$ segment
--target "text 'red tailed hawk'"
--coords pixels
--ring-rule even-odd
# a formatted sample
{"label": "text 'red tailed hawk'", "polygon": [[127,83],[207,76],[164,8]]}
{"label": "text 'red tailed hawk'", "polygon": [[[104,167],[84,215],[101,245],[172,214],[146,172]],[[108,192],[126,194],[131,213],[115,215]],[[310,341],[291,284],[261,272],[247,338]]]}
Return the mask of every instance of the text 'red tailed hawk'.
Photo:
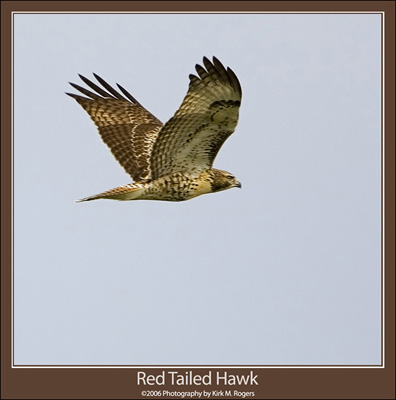
{"label": "text 'red tailed hawk'", "polygon": [[163,124],[122,87],[117,84],[122,94],[118,92],[98,76],[93,74],[103,89],[80,74],[80,77],[95,93],[73,83],[70,84],[87,97],[69,93],[88,113],[96,125],[103,140],[107,144],[114,156],[135,182],[79,200],[84,201],[99,199],[134,200],[142,199],[149,200],[178,201],[187,200],[203,194],[215,192],[242,186],[233,175],[228,172],[212,168],[213,162],[220,148],[236,127],[241,99],[241,87],[235,73],[229,68],[225,68],[215,56],[212,63],[205,56],[203,61],[204,67],[196,65],[197,76],[191,74],[188,92],[180,107],[169,121]]}

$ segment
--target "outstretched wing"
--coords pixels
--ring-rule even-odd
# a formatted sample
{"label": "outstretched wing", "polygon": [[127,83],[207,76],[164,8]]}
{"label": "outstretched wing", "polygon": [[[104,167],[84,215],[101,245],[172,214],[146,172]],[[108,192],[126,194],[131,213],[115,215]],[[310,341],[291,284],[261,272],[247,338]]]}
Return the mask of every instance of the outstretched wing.
{"label": "outstretched wing", "polygon": [[114,156],[132,178],[137,181],[151,178],[150,157],[153,145],[160,130],[163,125],[158,119],[149,112],[132,96],[122,87],[117,84],[125,98],[96,74],[93,75],[104,88],[98,86],[83,76],[79,75],[82,80],[97,93],[94,93],[76,84],[69,83],[87,97],[69,93],[66,93],[75,99],[86,110],[97,127],[102,139],[110,149]]}
{"label": "outstretched wing", "polygon": [[211,168],[216,155],[226,139],[231,135],[237,125],[242,93],[240,84],[234,72],[230,68],[226,68],[213,56],[213,64],[205,56],[203,60],[206,71],[202,66],[196,65],[196,70],[199,76],[190,75],[190,83],[188,92],[181,105],[175,114],[162,128],[154,144],[151,157],[152,173],[153,178],[176,172],[184,171],[191,172]]}

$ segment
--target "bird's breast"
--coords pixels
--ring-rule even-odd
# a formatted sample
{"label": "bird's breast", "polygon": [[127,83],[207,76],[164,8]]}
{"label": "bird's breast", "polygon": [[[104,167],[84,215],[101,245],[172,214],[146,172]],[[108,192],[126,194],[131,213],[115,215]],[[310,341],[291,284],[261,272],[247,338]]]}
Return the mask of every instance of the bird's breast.
{"label": "bird's breast", "polygon": [[171,175],[167,175],[150,182],[146,187],[145,194],[141,198],[154,200],[179,201],[187,200],[207,193],[211,193],[212,191],[209,174],[201,174],[176,173]]}

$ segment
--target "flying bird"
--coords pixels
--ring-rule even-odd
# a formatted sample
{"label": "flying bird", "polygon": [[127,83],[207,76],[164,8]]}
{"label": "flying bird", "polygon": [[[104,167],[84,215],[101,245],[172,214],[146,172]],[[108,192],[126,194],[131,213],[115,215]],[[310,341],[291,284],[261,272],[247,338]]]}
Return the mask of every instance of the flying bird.
{"label": "flying bird", "polygon": [[203,194],[217,192],[235,187],[241,188],[241,184],[234,175],[226,171],[212,168],[215,157],[225,141],[234,131],[237,124],[242,93],[240,84],[234,72],[229,68],[225,68],[215,56],[212,62],[204,56],[203,61],[204,67],[196,64],[197,75],[189,75],[190,81],[188,91],[180,107],[169,121],[164,124],[146,109],[128,92],[118,84],[119,92],[94,73],[93,75],[102,87],[80,75],[81,79],[92,91],[73,83],[69,83],[85,96],[69,93],[65,93],[74,98],[87,112],[97,127],[101,138],[124,169],[131,177],[133,182],[77,201],[79,202],[99,199],[183,201],[188,200]]}

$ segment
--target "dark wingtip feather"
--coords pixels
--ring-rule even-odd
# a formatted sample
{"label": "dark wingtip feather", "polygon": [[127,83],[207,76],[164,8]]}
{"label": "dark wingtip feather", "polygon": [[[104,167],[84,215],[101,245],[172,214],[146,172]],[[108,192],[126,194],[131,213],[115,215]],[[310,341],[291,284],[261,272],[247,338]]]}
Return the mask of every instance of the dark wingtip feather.
{"label": "dark wingtip feather", "polygon": [[202,80],[206,78],[208,76],[208,72],[201,66],[202,65],[196,64],[195,68],[199,76]]}
{"label": "dark wingtip feather", "polygon": [[218,64],[222,65],[222,64],[217,57],[213,56],[212,59],[214,64]]}
{"label": "dark wingtip feather", "polygon": [[[204,65],[212,79],[218,79],[222,81],[224,81],[224,78],[214,65],[207,57],[203,57],[203,61]],[[225,79],[227,80],[223,83],[225,83],[229,80]]]}
{"label": "dark wingtip feather", "polygon": [[72,93],[66,92],[65,93],[65,94],[75,99],[80,96],[77,95]]}
{"label": "dark wingtip feather", "polygon": [[230,77],[227,72],[227,71],[222,63],[214,56],[212,57],[213,61],[213,64],[215,68],[220,75],[224,81],[224,82],[232,85],[232,82]]}
{"label": "dark wingtip feather", "polygon": [[206,66],[207,63],[211,64],[210,60],[205,56],[203,58],[203,62]]}
{"label": "dark wingtip feather", "polygon": [[120,99],[121,100],[127,100],[119,93],[102,78],[96,74],[94,72],[93,74],[94,76],[103,87],[116,98]]}
{"label": "dark wingtip feather", "polygon": [[233,84],[240,94],[242,95],[242,89],[239,81],[236,75],[231,68],[227,67],[227,72],[230,77]]}
{"label": "dark wingtip feather", "polygon": [[94,73],[92,73],[95,78],[101,83],[101,81],[104,81],[103,78],[101,78],[98,74]]}
{"label": "dark wingtip feather", "polygon": [[213,64],[218,71],[223,75],[223,74],[227,75],[226,69],[222,63],[214,56],[213,57]]}
{"label": "dark wingtip feather", "polygon": [[[212,58],[213,62],[211,62],[205,55],[203,58],[203,63],[206,69],[206,70],[197,63],[195,67],[199,76],[202,80],[208,76],[215,76],[220,79],[225,83],[230,85],[242,96],[242,91],[240,83],[236,75],[231,68],[227,67],[227,70],[217,57],[213,56]],[[191,74],[190,77],[191,80]]]}
{"label": "dark wingtip feather", "polygon": [[111,94],[107,92],[98,86],[90,80],[80,74],[79,75],[80,79],[88,86],[99,94],[105,98],[114,98]]}
{"label": "dark wingtip feather", "polygon": [[190,86],[198,87],[202,81],[195,75],[191,74],[189,76],[190,82]]}
{"label": "dark wingtip feather", "polygon": [[92,99],[96,99],[100,98],[100,96],[78,85],[71,82],[68,83],[74,88],[82,93],[86,96]]}
{"label": "dark wingtip feather", "polygon": [[120,85],[121,84],[116,83],[116,84],[123,94],[131,101],[136,104],[140,104],[127,90]]}

